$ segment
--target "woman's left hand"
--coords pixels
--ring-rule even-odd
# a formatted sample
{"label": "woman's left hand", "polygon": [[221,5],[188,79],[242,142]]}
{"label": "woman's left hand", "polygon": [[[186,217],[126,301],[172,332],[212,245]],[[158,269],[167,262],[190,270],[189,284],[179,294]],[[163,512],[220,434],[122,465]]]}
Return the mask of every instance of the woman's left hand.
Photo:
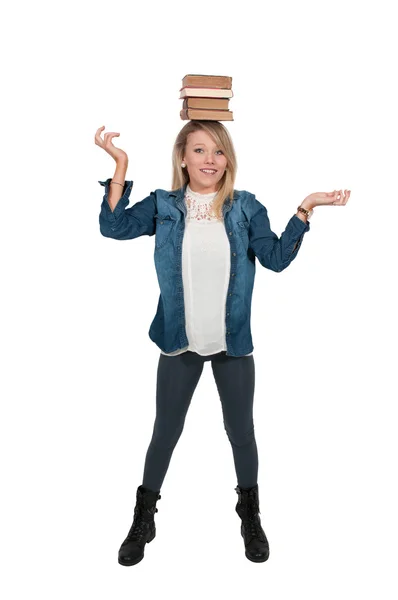
{"label": "woman's left hand", "polygon": [[305,198],[301,206],[312,208],[316,206],[325,205],[345,205],[350,197],[350,190],[344,190],[336,191],[328,193],[319,192],[311,194]]}

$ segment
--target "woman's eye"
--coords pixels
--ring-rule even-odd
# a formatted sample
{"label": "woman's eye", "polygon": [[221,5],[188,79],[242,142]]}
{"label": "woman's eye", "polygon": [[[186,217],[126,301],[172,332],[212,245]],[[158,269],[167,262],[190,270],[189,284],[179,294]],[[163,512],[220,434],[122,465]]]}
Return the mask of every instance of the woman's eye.
{"label": "woman's eye", "polygon": [[[195,152],[200,151],[204,149],[198,148],[193,151]],[[222,150],[218,150],[217,152],[221,152],[223,155],[223,151]]]}

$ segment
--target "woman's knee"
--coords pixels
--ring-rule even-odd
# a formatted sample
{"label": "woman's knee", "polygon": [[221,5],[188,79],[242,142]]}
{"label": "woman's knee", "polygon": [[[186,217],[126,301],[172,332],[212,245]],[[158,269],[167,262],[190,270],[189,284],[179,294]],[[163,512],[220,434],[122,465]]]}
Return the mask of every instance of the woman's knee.
{"label": "woman's knee", "polygon": [[255,439],[254,422],[248,429],[244,430],[235,428],[232,428],[224,423],[224,427],[228,437],[231,444],[237,447],[242,447],[251,444]]}
{"label": "woman's knee", "polygon": [[166,428],[162,428],[156,424],[155,425],[151,441],[151,444],[161,448],[168,449],[174,447],[177,443],[182,433],[184,426],[184,422],[179,424],[173,428],[168,427]]}

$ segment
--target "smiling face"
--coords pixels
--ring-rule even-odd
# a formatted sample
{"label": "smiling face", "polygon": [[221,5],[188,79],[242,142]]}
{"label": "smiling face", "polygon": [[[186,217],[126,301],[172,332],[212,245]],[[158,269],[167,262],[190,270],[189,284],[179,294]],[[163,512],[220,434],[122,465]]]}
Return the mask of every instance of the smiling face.
{"label": "smiling face", "polygon": [[[205,194],[217,191],[219,182],[223,177],[227,163],[227,159],[222,150],[218,147],[210,136],[205,131],[196,131],[189,134],[187,139],[187,143],[183,159],[190,178],[189,185],[192,190],[196,192]],[[211,173],[203,172],[210,169]]]}

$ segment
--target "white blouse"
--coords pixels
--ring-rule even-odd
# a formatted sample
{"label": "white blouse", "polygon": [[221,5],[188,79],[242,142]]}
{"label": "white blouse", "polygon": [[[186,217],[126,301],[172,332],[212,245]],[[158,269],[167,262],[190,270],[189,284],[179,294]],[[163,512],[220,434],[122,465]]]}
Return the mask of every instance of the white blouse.
{"label": "white blouse", "polygon": [[184,197],[187,211],[182,251],[182,272],[184,296],[186,332],[189,344],[187,347],[168,354],[162,351],[165,356],[172,356],[180,354],[189,350],[203,356],[207,356],[227,350],[225,338],[226,329],[225,322],[226,301],[230,274],[230,244],[226,234],[224,222],[216,217],[212,211],[212,202],[217,192],[202,194],[192,191],[188,183]]}

